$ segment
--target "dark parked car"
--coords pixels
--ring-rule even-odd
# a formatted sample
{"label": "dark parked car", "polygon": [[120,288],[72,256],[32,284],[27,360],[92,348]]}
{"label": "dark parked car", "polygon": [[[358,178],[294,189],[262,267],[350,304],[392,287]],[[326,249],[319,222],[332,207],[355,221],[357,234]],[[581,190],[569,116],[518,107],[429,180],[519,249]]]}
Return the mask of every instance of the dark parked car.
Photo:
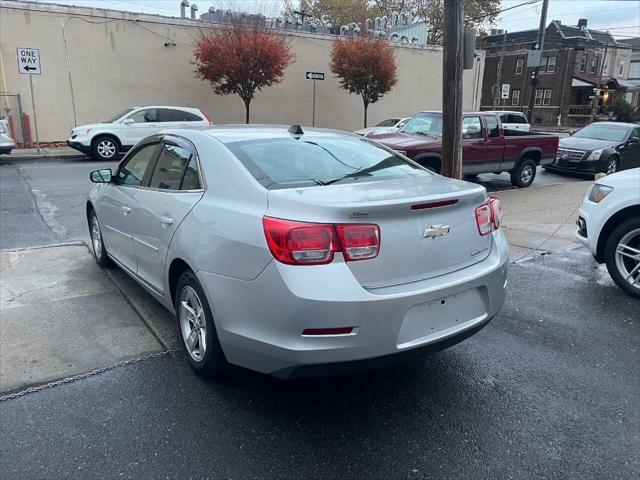
{"label": "dark parked car", "polygon": [[610,174],[623,169],[640,167],[640,125],[628,123],[610,122],[597,122],[589,125],[579,130],[569,137],[562,138],[556,159],[552,164],[545,166],[548,170],[586,174],[605,173]]}
{"label": "dark parked car", "polygon": [[[557,135],[509,130],[504,129],[497,115],[485,112],[476,112],[463,114],[463,175],[473,175],[483,173],[493,173],[510,172],[512,185],[520,187],[528,187],[534,180],[537,166],[549,164],[554,161],[560,140]],[[397,133],[382,135],[375,135],[367,137],[405,155],[421,165],[437,173],[441,172],[442,132],[442,113],[438,111],[417,112]]]}

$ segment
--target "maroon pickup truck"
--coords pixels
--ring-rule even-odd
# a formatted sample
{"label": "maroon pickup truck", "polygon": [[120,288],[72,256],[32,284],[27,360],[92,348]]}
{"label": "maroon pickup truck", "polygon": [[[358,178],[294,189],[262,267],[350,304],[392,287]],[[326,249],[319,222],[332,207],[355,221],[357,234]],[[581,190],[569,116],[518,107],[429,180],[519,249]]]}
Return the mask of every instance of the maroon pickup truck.
{"label": "maroon pickup truck", "polygon": [[[537,166],[550,164],[554,161],[559,143],[559,137],[555,135],[503,129],[501,122],[495,114],[486,112],[478,112],[463,114],[463,175],[472,175],[483,173],[493,173],[510,172],[512,185],[519,187],[528,187],[534,180]],[[367,137],[405,155],[420,164],[438,173],[441,169],[442,123],[442,113],[437,111],[426,111],[415,114],[399,132],[391,134],[373,135]]]}

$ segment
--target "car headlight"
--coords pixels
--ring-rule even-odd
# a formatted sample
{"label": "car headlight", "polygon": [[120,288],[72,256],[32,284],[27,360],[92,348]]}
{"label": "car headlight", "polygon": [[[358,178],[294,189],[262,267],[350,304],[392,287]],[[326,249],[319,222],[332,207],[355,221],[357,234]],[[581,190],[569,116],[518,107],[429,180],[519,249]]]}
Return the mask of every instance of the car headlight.
{"label": "car headlight", "polygon": [[598,184],[594,184],[589,194],[588,199],[595,203],[600,203],[614,188],[609,186]]}
{"label": "car headlight", "polygon": [[592,151],[590,155],[588,156],[587,161],[594,161],[599,160],[603,152],[602,148],[598,150],[596,150]]}

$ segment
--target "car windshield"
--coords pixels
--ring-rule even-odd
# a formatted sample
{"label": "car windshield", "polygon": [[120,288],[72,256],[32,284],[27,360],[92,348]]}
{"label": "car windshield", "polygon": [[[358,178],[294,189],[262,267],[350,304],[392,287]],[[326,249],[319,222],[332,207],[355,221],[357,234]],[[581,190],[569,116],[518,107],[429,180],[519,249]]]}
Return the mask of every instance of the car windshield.
{"label": "car windshield", "polygon": [[277,138],[237,141],[225,144],[257,180],[265,187],[271,189],[353,182],[361,180],[382,180],[408,176],[431,175],[427,171],[407,161],[385,148],[363,138],[335,137],[305,135],[300,138]]}
{"label": "car windshield", "polygon": [[392,127],[397,123],[399,119],[388,119],[381,122],[376,125],[378,127]]}
{"label": "car windshield", "polygon": [[442,136],[442,115],[439,113],[424,112],[417,114],[408,121],[401,130],[402,133],[427,135],[431,136],[440,137]]}
{"label": "car windshield", "polygon": [[630,129],[626,127],[615,125],[593,123],[577,132],[573,135],[574,137],[595,139],[616,142],[622,142],[626,137]]}
{"label": "car windshield", "polygon": [[113,123],[134,110],[134,108],[130,108],[121,112],[108,120],[107,120],[103,123]]}

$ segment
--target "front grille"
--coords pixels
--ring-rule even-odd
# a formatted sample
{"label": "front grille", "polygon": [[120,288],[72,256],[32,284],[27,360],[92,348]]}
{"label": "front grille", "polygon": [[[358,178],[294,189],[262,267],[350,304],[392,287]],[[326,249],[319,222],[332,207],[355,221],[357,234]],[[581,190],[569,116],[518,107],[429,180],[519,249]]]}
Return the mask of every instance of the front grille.
{"label": "front grille", "polygon": [[585,155],[586,151],[580,151],[564,149],[559,149],[557,153],[557,158],[563,160],[565,159],[569,161],[578,161],[582,160]]}

